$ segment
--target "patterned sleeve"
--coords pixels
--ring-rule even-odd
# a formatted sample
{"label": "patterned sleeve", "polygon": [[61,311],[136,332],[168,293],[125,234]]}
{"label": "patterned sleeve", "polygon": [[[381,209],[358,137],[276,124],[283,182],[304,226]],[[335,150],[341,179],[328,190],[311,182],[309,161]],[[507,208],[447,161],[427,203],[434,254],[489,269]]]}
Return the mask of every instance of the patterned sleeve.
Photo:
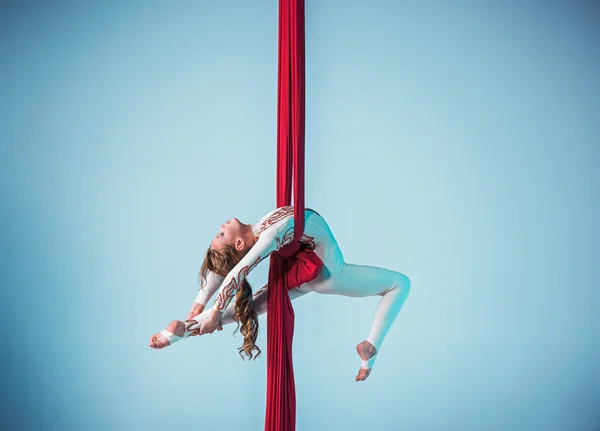
{"label": "patterned sleeve", "polygon": [[201,277],[201,288],[195,300],[195,302],[205,306],[213,295],[221,285],[225,277],[216,274],[209,270],[207,273],[206,278]]}
{"label": "patterned sleeve", "polygon": [[242,259],[229,273],[223,281],[212,309],[223,312],[237,292],[243,281],[252,270],[263,260],[279,249],[293,240],[294,236],[293,217],[286,217],[275,224],[262,231],[257,241]]}

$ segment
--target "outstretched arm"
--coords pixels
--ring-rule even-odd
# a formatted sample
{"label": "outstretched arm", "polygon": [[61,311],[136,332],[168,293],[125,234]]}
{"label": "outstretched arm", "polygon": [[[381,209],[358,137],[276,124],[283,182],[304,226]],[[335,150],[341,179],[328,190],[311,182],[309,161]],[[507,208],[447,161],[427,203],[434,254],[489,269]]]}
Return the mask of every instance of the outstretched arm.
{"label": "outstretched arm", "polygon": [[201,278],[201,284],[202,286],[185,320],[189,320],[203,312],[209,300],[221,285],[225,277],[216,274],[209,270],[206,275],[206,278]]}
{"label": "outstretched arm", "polygon": [[224,278],[216,274],[211,271],[207,271],[206,278],[202,277],[200,281],[201,287],[187,316],[185,321],[174,320],[169,324],[165,330],[153,335],[150,340],[149,346],[156,349],[160,349],[192,335],[198,335],[199,324],[209,311],[203,312],[208,301],[220,286]]}
{"label": "outstretched arm", "polygon": [[248,252],[223,280],[209,318],[203,322],[199,331],[200,335],[213,332],[218,328],[223,312],[241,286],[243,281],[252,270],[263,260],[294,239],[293,220],[292,216],[284,219],[262,232],[260,237]]}

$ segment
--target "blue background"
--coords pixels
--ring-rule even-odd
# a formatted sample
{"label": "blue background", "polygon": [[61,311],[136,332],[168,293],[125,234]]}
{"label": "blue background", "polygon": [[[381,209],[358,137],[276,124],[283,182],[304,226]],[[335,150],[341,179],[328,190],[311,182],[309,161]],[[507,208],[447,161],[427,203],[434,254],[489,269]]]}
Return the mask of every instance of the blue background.
{"label": "blue background", "polygon": [[[370,378],[362,384],[353,381],[360,364],[354,345],[366,338],[379,298],[356,299],[312,294],[296,300],[295,363],[299,430],[600,430],[600,303],[598,271],[600,154],[600,4],[593,1],[418,2],[308,1],[306,7],[306,203],[327,218],[348,262],[381,266],[405,273],[412,281],[412,291],[385,342]],[[158,352],[147,347],[148,339],[174,319],[184,319],[196,295],[197,275],[205,250],[221,223],[234,216],[249,224],[274,208],[277,68],[277,1],[183,1],[77,2],[3,1],[0,11],[0,200],[1,210],[2,428],[14,430],[161,430],[178,429],[261,430],[264,418],[266,353],[254,363],[243,362],[236,351],[243,341],[230,325],[217,335],[196,337]],[[262,264],[249,278],[256,289],[266,281],[267,268]],[[264,315],[259,345],[266,351]]]}

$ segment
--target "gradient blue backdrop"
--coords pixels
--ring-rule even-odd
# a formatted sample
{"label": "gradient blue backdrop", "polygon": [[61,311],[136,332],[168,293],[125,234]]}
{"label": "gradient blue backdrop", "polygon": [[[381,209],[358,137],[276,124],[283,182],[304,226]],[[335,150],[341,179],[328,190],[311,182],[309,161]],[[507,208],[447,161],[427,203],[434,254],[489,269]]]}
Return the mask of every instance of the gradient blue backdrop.
{"label": "gradient blue backdrop", "polygon": [[[592,1],[494,2],[306,1],[306,106],[307,203],[328,219],[348,262],[388,267],[409,275],[413,289],[385,342],[371,377],[364,383],[353,382],[360,363],[354,346],[367,336],[378,298],[357,299],[311,295],[296,300],[295,365],[299,430],[600,430],[600,346],[598,251],[600,132],[600,3]],[[245,364],[236,351],[243,339],[230,326],[216,335],[194,338],[159,352],[148,348],[148,339],[172,320],[184,318],[195,297],[197,273],[210,240],[222,222],[233,216],[252,223],[274,207],[277,67],[277,1],[44,1],[3,1],[0,11],[0,184],[2,216],[2,430],[262,430],[265,400],[265,357]],[[249,277],[256,289],[266,281],[266,263]],[[267,351],[263,327],[258,344]]]}

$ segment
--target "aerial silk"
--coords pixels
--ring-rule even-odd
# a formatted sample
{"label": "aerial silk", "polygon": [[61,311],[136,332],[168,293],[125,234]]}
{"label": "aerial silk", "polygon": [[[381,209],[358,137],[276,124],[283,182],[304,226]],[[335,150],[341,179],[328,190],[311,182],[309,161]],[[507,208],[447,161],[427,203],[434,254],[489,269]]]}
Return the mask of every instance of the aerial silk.
{"label": "aerial silk", "polygon": [[315,278],[322,267],[322,260],[307,246],[300,243],[304,228],[304,122],[305,118],[304,105],[305,92],[304,83],[304,0],[279,0],[278,120],[277,153],[277,207],[291,205],[292,177],[294,181],[294,240],[272,255],[270,259],[267,317],[267,386],[265,431],[295,431],[296,407],[292,352],[292,345],[294,326],[294,313],[288,291]]}

